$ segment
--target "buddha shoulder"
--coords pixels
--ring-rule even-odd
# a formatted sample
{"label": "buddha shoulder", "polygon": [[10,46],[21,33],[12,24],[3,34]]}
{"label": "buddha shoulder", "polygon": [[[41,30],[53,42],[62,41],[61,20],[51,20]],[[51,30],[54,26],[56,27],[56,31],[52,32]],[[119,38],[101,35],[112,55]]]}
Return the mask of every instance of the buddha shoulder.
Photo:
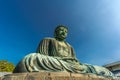
{"label": "buddha shoulder", "polygon": [[48,37],[44,37],[46,38],[43,38],[43,40],[55,40],[55,38]]}
{"label": "buddha shoulder", "polygon": [[47,37],[46,37],[41,40],[43,41],[56,41],[55,38]]}

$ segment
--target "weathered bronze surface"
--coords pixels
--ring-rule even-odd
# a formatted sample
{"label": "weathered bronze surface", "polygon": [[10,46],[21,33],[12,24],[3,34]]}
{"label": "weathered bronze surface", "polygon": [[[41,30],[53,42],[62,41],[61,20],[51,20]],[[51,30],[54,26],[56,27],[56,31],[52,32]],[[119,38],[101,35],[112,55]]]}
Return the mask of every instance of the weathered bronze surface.
{"label": "weathered bronze surface", "polygon": [[97,75],[106,76],[113,76],[113,74],[107,69],[103,67],[99,66],[98,66],[87,64],[80,63],[77,59],[75,55],[74,49],[72,47],[69,43],[67,43],[65,39],[66,39],[68,32],[68,28],[62,25],[59,25],[55,30],[54,34],[54,38],[44,38],[40,43],[37,49],[36,53],[32,53],[24,57],[19,63],[16,67],[14,71],[13,71],[14,73],[29,72],[64,72],[81,73],[92,73]]}

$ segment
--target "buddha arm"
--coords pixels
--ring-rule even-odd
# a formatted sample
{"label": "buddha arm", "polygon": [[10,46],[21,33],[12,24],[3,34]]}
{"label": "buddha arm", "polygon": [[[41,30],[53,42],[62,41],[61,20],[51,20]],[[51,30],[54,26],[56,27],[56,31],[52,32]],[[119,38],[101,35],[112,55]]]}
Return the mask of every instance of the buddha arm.
{"label": "buddha arm", "polygon": [[50,39],[43,39],[40,43],[38,47],[36,52],[44,55],[48,55],[49,53],[48,54],[49,46]]}
{"label": "buddha arm", "polygon": [[76,60],[77,61],[78,61],[76,57],[74,49],[71,47],[71,54],[72,58]]}

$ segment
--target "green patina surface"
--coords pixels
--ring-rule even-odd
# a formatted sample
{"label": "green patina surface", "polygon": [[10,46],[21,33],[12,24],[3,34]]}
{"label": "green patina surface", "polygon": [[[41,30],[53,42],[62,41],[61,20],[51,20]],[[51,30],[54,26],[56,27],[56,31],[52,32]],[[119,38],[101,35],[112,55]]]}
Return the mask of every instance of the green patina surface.
{"label": "green patina surface", "polygon": [[13,71],[14,73],[27,72],[45,72],[43,71],[52,72],[65,72],[82,73],[91,73],[103,76],[113,76],[113,74],[107,69],[103,67],[99,66],[92,65],[88,64],[84,64],[79,62],[76,57],[75,54],[73,47],[68,43],[67,43],[65,39],[66,39],[68,32],[68,28],[62,25],[59,25],[55,30],[54,34],[54,38],[44,38],[40,43],[37,49],[36,53],[32,53],[24,57],[19,63],[16,67],[14,71]]}

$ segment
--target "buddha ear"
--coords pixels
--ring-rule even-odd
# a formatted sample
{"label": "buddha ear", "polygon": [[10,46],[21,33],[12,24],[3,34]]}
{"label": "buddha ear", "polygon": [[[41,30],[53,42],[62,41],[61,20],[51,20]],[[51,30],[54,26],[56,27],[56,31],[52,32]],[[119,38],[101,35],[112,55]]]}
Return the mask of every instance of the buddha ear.
{"label": "buddha ear", "polygon": [[54,32],[54,37],[56,38],[58,34],[56,29]]}
{"label": "buddha ear", "polygon": [[56,37],[56,34],[54,34],[54,37]]}

